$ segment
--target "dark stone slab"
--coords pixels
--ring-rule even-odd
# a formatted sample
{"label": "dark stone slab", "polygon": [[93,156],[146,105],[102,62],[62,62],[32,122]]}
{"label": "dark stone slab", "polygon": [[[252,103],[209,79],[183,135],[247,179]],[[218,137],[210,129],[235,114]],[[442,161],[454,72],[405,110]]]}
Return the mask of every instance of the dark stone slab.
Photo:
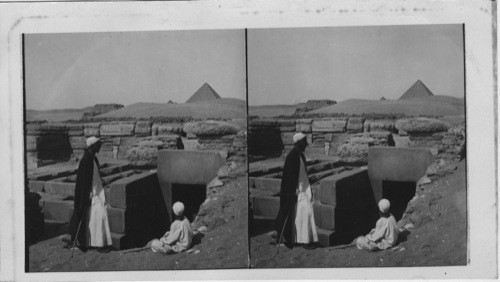
{"label": "dark stone slab", "polygon": [[374,193],[376,201],[379,201],[382,197],[382,181],[386,180],[406,182],[417,182],[420,178],[424,176],[428,167],[435,160],[429,149],[421,148],[372,147],[370,147],[368,151],[368,172],[370,180]]}

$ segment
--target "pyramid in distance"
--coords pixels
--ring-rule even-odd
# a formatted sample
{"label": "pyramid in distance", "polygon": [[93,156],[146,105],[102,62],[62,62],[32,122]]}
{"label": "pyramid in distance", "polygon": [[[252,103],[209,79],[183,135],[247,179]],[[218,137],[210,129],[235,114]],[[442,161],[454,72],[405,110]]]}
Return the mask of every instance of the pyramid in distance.
{"label": "pyramid in distance", "polygon": [[431,96],[435,96],[434,95],[424,84],[421,80],[419,80],[413,84],[399,99],[399,100],[410,99],[419,98],[423,98]]}
{"label": "pyramid in distance", "polygon": [[187,103],[210,101],[216,100],[221,98],[213,89],[208,83],[204,83],[186,102]]}

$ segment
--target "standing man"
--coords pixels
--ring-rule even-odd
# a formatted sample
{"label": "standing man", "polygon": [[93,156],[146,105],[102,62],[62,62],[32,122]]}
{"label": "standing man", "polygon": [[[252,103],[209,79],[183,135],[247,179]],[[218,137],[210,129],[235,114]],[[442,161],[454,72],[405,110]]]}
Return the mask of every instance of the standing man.
{"label": "standing man", "polygon": [[294,243],[309,244],[317,241],[317,234],[311,202],[312,196],[306,169],[306,161],[303,153],[308,145],[306,136],[302,133],[298,133],[293,136],[294,147],[287,156],[284,164],[282,180],[280,190],[280,208],[276,219],[277,243],[283,242],[288,248],[292,248]]}
{"label": "standing man", "polygon": [[71,236],[71,240],[70,244],[76,240],[79,248],[85,252],[89,248],[96,248],[100,252],[109,252],[109,247],[112,243],[107,214],[105,195],[99,172],[99,163],[96,154],[99,152],[102,144],[99,138],[91,137],[86,140],[87,149],[85,151],[78,168],[75,188],[74,203],[74,211],[69,225],[69,229]]}

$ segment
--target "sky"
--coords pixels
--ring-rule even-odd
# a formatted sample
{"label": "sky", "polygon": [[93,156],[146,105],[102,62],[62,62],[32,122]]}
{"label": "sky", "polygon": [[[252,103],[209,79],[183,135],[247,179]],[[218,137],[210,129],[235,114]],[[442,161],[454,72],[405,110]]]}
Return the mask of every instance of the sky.
{"label": "sky", "polygon": [[166,103],[170,100],[182,104],[206,82],[223,98],[233,98],[246,99],[245,50],[245,30],[205,30],[203,31],[171,31],[100,33],[46,34],[29,34],[25,36],[25,71],[26,108],[37,110],[81,108],[101,103],[117,103],[125,105],[142,102]]}
{"label": "sky", "polygon": [[248,72],[249,90],[248,101],[249,105],[290,104],[306,101],[310,99],[330,99],[338,102],[350,99],[373,99],[378,100],[382,97],[396,100],[419,79],[436,95],[446,95],[460,98],[464,98],[464,58],[462,25],[422,25],[418,26],[329,27],[313,28],[259,29],[248,30]]}

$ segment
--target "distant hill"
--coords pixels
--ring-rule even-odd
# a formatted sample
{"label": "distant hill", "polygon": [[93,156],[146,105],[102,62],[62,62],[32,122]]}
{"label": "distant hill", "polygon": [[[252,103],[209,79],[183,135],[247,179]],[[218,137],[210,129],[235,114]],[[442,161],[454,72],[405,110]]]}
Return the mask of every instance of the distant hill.
{"label": "distant hill", "polygon": [[399,113],[416,116],[421,115],[434,115],[439,116],[464,115],[465,111],[464,99],[447,96],[429,96],[425,98],[417,98],[398,100],[394,101],[353,99],[344,101],[337,104],[310,112],[311,113],[333,113],[356,114],[370,113],[391,114],[395,114]]}
{"label": "distant hill", "polygon": [[46,110],[34,110],[26,109],[26,121],[39,121],[43,120],[50,121],[78,120],[83,117],[84,113],[90,111],[93,107],[88,107],[81,109],[68,109]]}
{"label": "distant hill", "polygon": [[400,100],[410,99],[423,98],[429,97],[434,95],[421,80],[417,80],[399,99]]}
{"label": "distant hill", "polygon": [[222,118],[226,119],[239,118],[246,118],[246,112],[245,101],[237,99],[222,99],[222,98],[215,101],[199,101],[195,103],[174,104],[162,103],[136,103],[114,111],[97,116],[97,117],[110,118],[132,117],[133,118],[144,118],[164,116],[165,117],[191,117],[196,119],[213,118]]}
{"label": "distant hill", "polygon": [[205,102],[210,101],[216,100],[221,98],[215,91],[208,83],[204,83],[186,102],[187,103]]}

